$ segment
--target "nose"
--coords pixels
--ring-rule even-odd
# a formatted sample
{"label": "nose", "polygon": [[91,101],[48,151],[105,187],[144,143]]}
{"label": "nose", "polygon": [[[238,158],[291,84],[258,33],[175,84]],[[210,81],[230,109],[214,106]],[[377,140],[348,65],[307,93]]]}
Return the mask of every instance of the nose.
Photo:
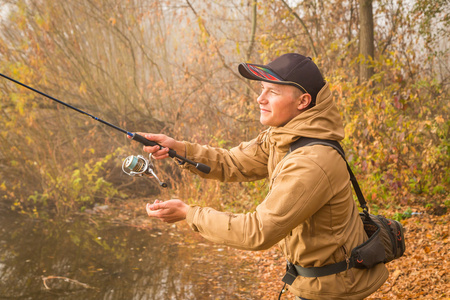
{"label": "nose", "polygon": [[267,102],[266,95],[266,94],[263,90],[258,97],[257,100],[258,104],[262,104]]}

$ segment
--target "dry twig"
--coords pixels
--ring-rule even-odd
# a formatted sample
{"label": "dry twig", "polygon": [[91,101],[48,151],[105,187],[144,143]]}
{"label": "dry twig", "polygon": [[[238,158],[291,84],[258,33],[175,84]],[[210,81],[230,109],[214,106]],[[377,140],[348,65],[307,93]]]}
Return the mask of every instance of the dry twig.
{"label": "dry twig", "polygon": [[52,289],[48,286],[46,281],[50,279],[58,279],[66,281],[64,282],[69,282],[80,286],[87,289],[97,289],[93,287],[92,287],[87,284],[80,282],[76,280],[61,276],[48,276],[44,277],[44,275],[42,278],[44,287],[48,290],[50,290]]}

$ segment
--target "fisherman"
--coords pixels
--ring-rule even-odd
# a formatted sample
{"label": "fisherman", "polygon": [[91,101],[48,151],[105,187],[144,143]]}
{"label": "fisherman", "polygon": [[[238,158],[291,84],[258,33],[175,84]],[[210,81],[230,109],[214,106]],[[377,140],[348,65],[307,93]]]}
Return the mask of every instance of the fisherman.
{"label": "fisherman", "polygon": [[[367,239],[353,196],[346,164],[338,152],[331,147],[319,145],[298,148],[288,155],[290,145],[301,137],[318,138],[339,141],[344,138],[343,124],[329,88],[316,65],[309,57],[294,53],[289,53],[281,56],[266,65],[243,63],[238,68],[241,75],[248,79],[260,81],[262,91],[257,99],[260,110],[260,122],[269,128],[250,141],[228,150],[177,140],[161,134],[143,134],[146,138],[163,146],[144,146],[144,151],[151,153],[155,159],[163,159],[168,157],[169,148],[174,150],[180,155],[210,166],[212,171],[208,174],[200,172],[190,165],[184,164],[180,166],[204,178],[233,182],[253,181],[269,177],[269,191],[263,202],[258,205],[254,212],[238,214],[217,211],[209,207],[191,206],[178,199],[148,203],[146,209],[149,216],[171,223],[186,220],[190,227],[208,240],[235,248],[255,251],[267,249],[278,243],[284,253],[289,265],[297,270],[311,270],[348,260],[352,250]],[[375,292],[388,278],[388,271],[382,262],[369,269],[350,269],[327,275],[295,275],[290,284],[289,290],[299,299],[361,299]]]}

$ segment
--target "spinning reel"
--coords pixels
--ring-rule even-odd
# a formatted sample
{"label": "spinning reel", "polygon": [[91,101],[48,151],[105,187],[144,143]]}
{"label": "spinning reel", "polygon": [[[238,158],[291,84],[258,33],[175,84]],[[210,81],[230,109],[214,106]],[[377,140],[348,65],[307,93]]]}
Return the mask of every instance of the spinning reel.
{"label": "spinning reel", "polygon": [[140,155],[135,156],[133,155],[129,156],[123,161],[122,168],[123,172],[131,176],[138,176],[149,175],[154,178],[158,181],[159,185],[165,188],[168,186],[166,183],[161,181],[157,176],[154,171],[154,165],[152,161],[152,155],[150,152],[148,160],[144,157]]}

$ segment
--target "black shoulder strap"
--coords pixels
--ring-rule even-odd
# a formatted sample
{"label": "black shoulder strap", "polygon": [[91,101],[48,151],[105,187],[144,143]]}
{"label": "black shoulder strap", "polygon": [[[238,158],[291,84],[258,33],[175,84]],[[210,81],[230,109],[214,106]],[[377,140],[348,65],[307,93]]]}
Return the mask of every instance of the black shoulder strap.
{"label": "black shoulder strap", "polygon": [[320,139],[314,138],[302,137],[297,140],[290,145],[289,153],[292,152],[298,148],[306,146],[318,145],[322,145],[329,146],[335,149],[342,157],[346,163],[347,167],[353,187],[357,196],[359,202],[362,209],[368,212],[368,208],[364,197],[356,178],[349,165],[345,157],[345,153],[339,142],[332,140]]}

